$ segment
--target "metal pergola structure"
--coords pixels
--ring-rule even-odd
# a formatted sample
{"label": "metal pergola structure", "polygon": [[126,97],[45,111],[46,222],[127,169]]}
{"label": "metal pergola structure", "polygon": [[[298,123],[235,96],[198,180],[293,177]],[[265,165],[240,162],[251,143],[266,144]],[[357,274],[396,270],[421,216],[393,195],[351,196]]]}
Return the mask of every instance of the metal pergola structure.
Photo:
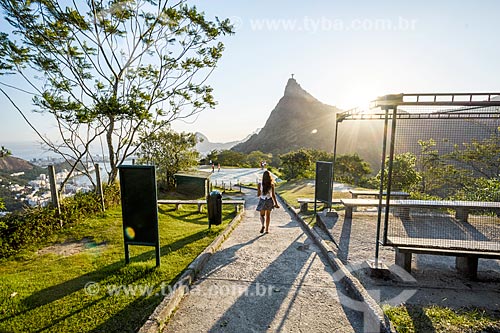
{"label": "metal pergola structure", "polygon": [[[397,120],[402,119],[470,119],[472,111],[474,119],[500,119],[500,92],[498,93],[426,93],[394,94],[382,96],[371,102],[370,110],[364,110],[356,109],[337,114],[335,129],[334,156],[334,174],[337,151],[338,131],[338,124],[347,120],[384,120],[380,180],[375,251],[375,268],[379,267],[379,245],[387,245],[387,228],[389,216],[391,186],[395,148],[396,128]],[[436,112],[398,113],[398,107],[407,106],[413,107],[420,106],[436,107],[436,109],[443,108]],[[382,213],[383,201],[385,199],[384,224],[384,234],[382,243],[380,237],[382,222]],[[387,189],[384,188],[384,175],[387,168]],[[386,190],[387,194],[383,200],[382,193]],[[391,130],[389,139],[388,134],[389,124]],[[379,109],[379,112],[370,112],[374,109]],[[387,157],[387,147],[389,147],[389,152]]]}

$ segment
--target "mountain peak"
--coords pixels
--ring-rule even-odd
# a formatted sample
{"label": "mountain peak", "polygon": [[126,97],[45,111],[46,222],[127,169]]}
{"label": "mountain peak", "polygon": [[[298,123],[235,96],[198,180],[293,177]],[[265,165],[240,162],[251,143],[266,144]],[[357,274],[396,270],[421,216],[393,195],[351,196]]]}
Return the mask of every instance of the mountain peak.
{"label": "mountain peak", "polygon": [[257,150],[266,153],[281,154],[302,148],[309,148],[329,151],[333,150],[333,129],[335,126],[335,115],[338,110],[334,107],[322,103],[315,98],[302,88],[293,77],[288,80],[285,90],[284,95],[272,111],[263,128],[258,134],[251,136],[248,140],[233,147],[232,150],[247,153]]}
{"label": "mountain peak", "polygon": [[289,78],[289,79],[285,88],[284,96],[287,97],[301,97],[309,99],[316,100],[315,98],[302,88],[294,78]]}

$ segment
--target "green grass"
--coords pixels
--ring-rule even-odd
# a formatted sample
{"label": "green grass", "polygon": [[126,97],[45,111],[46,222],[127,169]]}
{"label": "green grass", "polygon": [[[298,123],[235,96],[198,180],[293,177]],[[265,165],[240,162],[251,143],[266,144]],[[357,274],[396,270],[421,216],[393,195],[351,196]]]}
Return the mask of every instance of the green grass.
{"label": "green grass", "polygon": [[453,333],[478,332],[500,332],[500,315],[493,316],[489,315],[483,311],[476,309],[472,309],[453,310],[448,308],[436,306],[418,306],[410,305],[394,307],[386,305],[383,307],[385,314],[389,317],[395,328],[400,333],[415,333],[434,332],[438,333],[442,332]]}
{"label": "green grass", "polygon": [[301,217],[304,222],[311,227],[314,227],[316,223],[316,216],[315,216],[313,211],[308,211],[307,213],[303,214],[301,214]]}
{"label": "green grass", "polygon": [[[173,283],[198,254],[202,252],[235,216],[233,206],[223,209],[223,225],[215,226],[208,230],[207,214],[198,214],[196,205],[175,211],[173,205],[159,205],[159,218],[161,257],[161,267],[155,268],[154,247],[130,246],[131,263],[125,266],[121,213],[120,208],[110,210],[101,216],[85,220],[79,224],[56,234],[42,243],[33,245],[16,256],[0,261],[0,332],[25,332],[30,331],[47,332],[134,332],[139,329],[162,299],[162,290],[168,290],[166,286]],[[37,254],[36,250],[52,243],[60,243],[84,238],[93,240],[85,251],[69,256],[64,256],[52,253],[41,255]],[[141,296],[139,291],[135,289],[136,295],[113,295],[109,292],[114,285],[137,286],[143,285],[152,288],[150,296]],[[100,290],[94,295],[86,294],[85,285],[90,282],[96,282]]]}
{"label": "green grass", "polygon": [[296,180],[280,182],[276,188],[276,192],[294,208],[299,208],[299,205],[297,201],[298,198],[314,198],[314,186],[308,185],[309,183],[314,182],[314,180],[306,179],[302,179],[300,180]]}
{"label": "green grass", "polygon": [[[314,199],[315,194],[314,179],[301,179],[299,180],[293,180],[279,183],[276,189],[277,193],[292,206],[295,208],[299,208],[300,206],[296,199],[303,198],[309,198]],[[346,198],[350,197],[350,193],[336,192],[333,194],[333,198]],[[312,204],[309,205],[309,210],[312,210]],[[334,206],[335,209],[339,208],[343,208],[343,206],[338,207]],[[321,207],[320,209],[323,209],[322,204]]]}

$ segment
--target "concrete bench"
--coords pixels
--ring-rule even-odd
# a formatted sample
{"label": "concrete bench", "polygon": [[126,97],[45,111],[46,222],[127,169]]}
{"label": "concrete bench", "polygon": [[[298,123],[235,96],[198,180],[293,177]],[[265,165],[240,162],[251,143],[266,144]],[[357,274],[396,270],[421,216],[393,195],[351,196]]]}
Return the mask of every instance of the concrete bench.
{"label": "concrete bench", "polygon": [[[380,196],[380,192],[376,190],[349,190],[350,195],[351,193],[351,198],[355,199],[361,196],[374,196],[377,198],[381,197]],[[410,194],[406,192],[398,191],[396,192],[391,192],[391,198],[396,199],[405,199],[409,198]],[[385,190],[382,195],[384,196],[388,194]]]}
{"label": "concrete bench", "polygon": [[420,208],[451,209],[455,210],[455,217],[459,220],[466,222],[468,221],[468,216],[470,211],[476,209],[486,209],[495,210],[499,215],[500,209],[500,202],[467,201],[460,201],[444,200],[440,201],[428,200],[391,200],[390,207],[402,208],[399,216],[403,218],[408,218],[410,209],[413,208]]}
{"label": "concrete bench", "polygon": [[[468,249],[466,244],[459,240],[447,240],[448,248],[437,248],[431,239],[419,239],[413,244],[409,244],[407,239],[392,237],[388,239],[388,245],[394,247],[396,251],[395,263],[411,273],[411,261],[413,253],[439,255],[452,256],[456,256],[456,269],[470,278],[475,279],[477,275],[478,258],[487,258],[500,259],[500,254],[497,243],[492,244],[486,243],[481,243],[482,249]],[[395,209],[393,211],[394,215],[403,218],[408,218],[411,208],[454,209],[456,218],[464,222],[468,222],[468,215],[470,210],[479,209],[488,209],[495,210],[498,214],[500,211],[500,202],[454,201],[406,200],[390,200],[390,206]],[[345,206],[345,218],[352,218],[353,208],[358,206],[371,207],[378,207],[380,203],[378,199],[341,199],[342,204]],[[382,199],[381,206],[385,207],[387,201]]]}
{"label": "concrete bench", "polygon": [[[207,200],[183,200],[169,199],[167,200],[158,200],[158,204],[175,204],[175,210],[179,209],[179,206],[183,204],[187,204],[196,205],[198,206],[198,212],[202,214],[202,207],[207,204]],[[239,213],[239,209],[240,205],[244,205],[245,201],[246,200],[240,199],[232,199],[230,200],[222,200],[222,204],[230,204],[234,205],[235,211]]]}
{"label": "concrete bench", "polygon": [[[394,215],[404,218],[409,218],[409,213],[411,208],[426,208],[449,209],[455,210],[455,218],[467,223],[470,210],[477,209],[491,209],[496,210],[498,216],[500,212],[500,202],[459,201],[449,201],[445,200],[441,201],[427,200],[390,200],[390,206],[394,208]],[[379,203],[379,199],[341,199],[341,203],[345,206],[345,218],[352,218],[353,207],[378,207]],[[382,206],[385,207],[386,201],[382,199]]]}
{"label": "concrete bench", "polygon": [[[300,213],[306,213],[308,210],[308,205],[309,203],[314,204],[315,200],[310,198],[298,198],[297,200],[300,205]],[[331,204],[339,204],[342,202],[339,200],[332,200]],[[323,203],[321,202],[317,201],[319,202],[317,203]]]}
{"label": "concrete bench", "polygon": [[[379,199],[340,199],[341,203],[344,205],[345,209],[345,218],[352,218],[352,213],[354,208],[357,207],[378,207],[379,203]],[[386,201],[382,200],[382,206],[385,206],[385,202]]]}
{"label": "concrete bench", "polygon": [[479,258],[500,259],[500,253],[496,252],[488,252],[473,250],[461,250],[437,248],[422,248],[401,246],[397,246],[395,249],[395,263],[410,273],[411,273],[411,268],[412,254],[424,254],[448,256],[455,256],[456,260],[455,265],[456,269],[470,279],[477,279],[478,260]]}

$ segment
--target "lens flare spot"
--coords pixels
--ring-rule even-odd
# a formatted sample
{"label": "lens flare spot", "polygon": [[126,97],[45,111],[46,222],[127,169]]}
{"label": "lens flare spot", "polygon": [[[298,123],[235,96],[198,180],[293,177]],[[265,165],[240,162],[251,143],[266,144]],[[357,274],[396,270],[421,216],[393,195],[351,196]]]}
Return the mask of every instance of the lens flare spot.
{"label": "lens flare spot", "polygon": [[126,227],[125,230],[125,234],[127,238],[131,240],[135,238],[135,230],[131,227]]}
{"label": "lens flare spot", "polygon": [[317,129],[313,129],[311,132],[311,134],[315,134],[319,131]]}

